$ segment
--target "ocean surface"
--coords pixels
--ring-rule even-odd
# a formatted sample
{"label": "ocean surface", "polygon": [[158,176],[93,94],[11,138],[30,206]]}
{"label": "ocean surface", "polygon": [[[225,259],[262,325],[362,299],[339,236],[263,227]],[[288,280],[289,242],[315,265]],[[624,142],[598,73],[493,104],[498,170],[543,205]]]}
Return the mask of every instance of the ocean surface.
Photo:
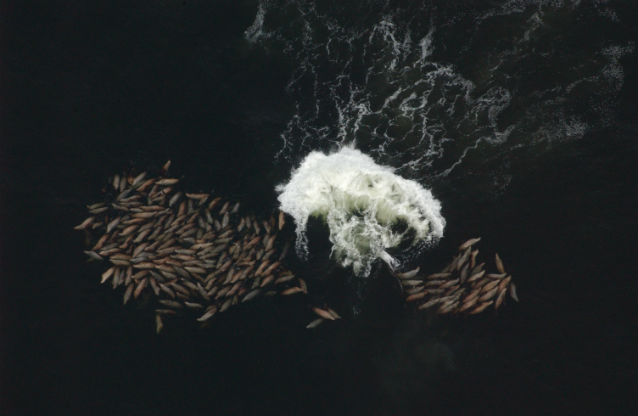
{"label": "ocean surface", "polygon": [[[274,1],[154,1],[2,2],[0,9],[0,415],[424,415],[636,414],[638,410],[638,201],[637,6],[633,1]],[[429,190],[440,203],[446,229],[437,245],[393,253],[404,265],[438,272],[464,240],[481,235],[481,256],[499,252],[518,287],[519,302],[476,316],[437,317],[408,307],[383,261],[373,261],[365,278],[331,260],[327,226],[319,221],[308,222],[308,258],[290,257],[290,268],[320,289],[315,297],[335,305],[345,318],[309,331],[304,328],[312,317],[302,299],[266,298],[220,313],[206,329],[186,319],[169,320],[160,336],[155,335],[152,310],[142,303],[122,306],[120,292],[98,285],[103,266],[86,262],[84,236],[72,228],[86,217],[86,204],[101,200],[108,176],[129,169],[156,169],[168,159],[186,187],[239,200],[246,209],[262,216],[279,207],[277,190],[312,151],[333,153],[349,145],[401,176]]]}

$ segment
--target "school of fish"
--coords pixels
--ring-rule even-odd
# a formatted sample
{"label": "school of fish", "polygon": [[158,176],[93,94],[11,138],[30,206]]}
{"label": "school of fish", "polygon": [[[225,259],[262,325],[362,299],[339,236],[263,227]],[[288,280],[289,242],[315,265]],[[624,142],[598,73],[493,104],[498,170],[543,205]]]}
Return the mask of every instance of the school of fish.
{"label": "school of fish", "polygon": [[[306,281],[285,267],[283,263],[290,244],[278,237],[286,222],[285,214],[280,211],[265,219],[258,219],[253,215],[241,213],[240,204],[206,193],[188,193],[180,188],[180,178],[169,177],[170,160],[155,177],[147,177],[146,171],[138,174],[117,174],[109,180],[106,201],[87,205],[90,216],[74,228],[85,232],[89,248],[84,252],[91,261],[104,261],[109,267],[101,274],[101,284],[110,283],[114,289],[122,290],[123,303],[142,297],[150,300],[154,307],[156,333],[162,332],[166,317],[188,312],[194,313],[198,321],[204,324],[233,306],[263,296],[280,295],[284,296],[309,294]],[[495,256],[497,273],[486,273],[483,263],[477,263],[478,250],[472,248],[481,238],[467,240],[459,248],[459,252],[441,272],[428,275],[419,274],[419,268],[404,273],[392,272],[400,282],[408,303],[417,303],[419,309],[436,308],[438,314],[462,313],[477,314],[492,306],[497,310],[503,303],[507,293],[517,301],[516,289],[499,256]],[[329,307],[308,306],[316,317],[306,328],[314,328],[326,321],[340,319],[340,315]]]}
{"label": "school of fish", "polygon": [[399,280],[404,291],[406,302],[416,304],[418,309],[433,309],[439,314],[467,314],[472,315],[480,313],[491,307],[497,310],[502,306],[508,294],[518,303],[518,296],[511,275],[506,272],[504,264],[497,252],[495,256],[495,265],[498,272],[490,273],[486,271],[484,262],[478,262],[479,249],[474,249],[474,245],[480,241],[480,237],[470,239],[459,246],[458,253],[453,257],[452,261],[439,272],[426,275],[420,273],[420,267],[408,272],[394,274]]}
{"label": "school of fish", "polygon": [[291,295],[307,293],[307,283],[280,264],[287,253],[289,245],[277,239],[278,233],[286,223],[283,212],[262,221],[253,215],[240,215],[240,204],[204,193],[186,193],[179,188],[180,180],[168,176],[170,161],[162,167],[162,174],[148,179],[146,172],[135,175],[116,175],[110,180],[111,188],[106,194],[114,197],[108,202],[100,202],[87,206],[90,216],[74,229],[87,231],[90,248],[84,252],[92,260],[104,261],[110,265],[101,275],[101,284],[110,283],[114,289],[123,288],[123,304],[144,295],[152,299],[155,309],[156,332],[162,331],[165,317],[189,310],[197,312],[199,322],[208,322],[217,312],[224,312],[234,305],[251,300],[261,295]]}

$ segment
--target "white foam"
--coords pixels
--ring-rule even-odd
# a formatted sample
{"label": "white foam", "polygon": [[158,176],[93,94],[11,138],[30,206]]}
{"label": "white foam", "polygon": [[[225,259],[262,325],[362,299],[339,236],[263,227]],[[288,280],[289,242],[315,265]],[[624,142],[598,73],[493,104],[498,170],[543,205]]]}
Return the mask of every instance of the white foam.
{"label": "white foam", "polygon": [[[443,236],[445,221],[440,212],[441,208],[440,202],[434,198],[431,192],[416,182],[396,175],[393,168],[376,164],[372,158],[351,147],[344,147],[336,152],[327,155],[316,151],[311,152],[293,172],[289,183],[278,186],[280,209],[293,217],[296,224],[298,254],[304,258],[308,253],[306,230],[309,217],[313,215],[324,220],[328,227],[332,244],[332,257],[344,267],[351,266],[357,276],[367,276],[374,261],[379,258],[393,266],[396,262],[386,251],[397,246],[409,236],[414,236],[412,244],[419,242],[434,243]],[[401,231],[393,230],[391,226],[401,220],[409,227]]]}

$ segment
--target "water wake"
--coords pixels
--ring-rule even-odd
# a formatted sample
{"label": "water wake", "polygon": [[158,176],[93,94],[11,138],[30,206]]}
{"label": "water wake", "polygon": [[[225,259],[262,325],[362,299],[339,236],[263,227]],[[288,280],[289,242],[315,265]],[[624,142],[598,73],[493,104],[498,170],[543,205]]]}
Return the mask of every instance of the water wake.
{"label": "water wake", "polygon": [[414,181],[405,179],[395,174],[393,168],[376,164],[372,158],[351,147],[344,147],[331,155],[315,151],[307,155],[298,168],[294,170],[289,183],[278,186],[280,209],[293,217],[296,223],[297,241],[296,248],[300,257],[307,257],[308,251],[306,229],[309,218],[313,216],[321,218],[328,225],[332,246],[332,257],[344,267],[352,266],[355,274],[359,276],[367,276],[374,261],[379,258],[396,267],[396,261],[387,251],[404,243],[414,244],[418,242],[428,244],[434,243],[443,236],[445,221],[440,212],[441,206],[429,190]]}

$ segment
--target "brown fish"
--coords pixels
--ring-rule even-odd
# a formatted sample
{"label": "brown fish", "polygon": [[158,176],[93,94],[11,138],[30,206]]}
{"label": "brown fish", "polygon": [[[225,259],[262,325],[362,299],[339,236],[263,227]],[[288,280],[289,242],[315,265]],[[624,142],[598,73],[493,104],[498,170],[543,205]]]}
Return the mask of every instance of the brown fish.
{"label": "brown fish", "polygon": [[335,320],[335,319],[331,313],[327,311],[327,310],[316,307],[314,307],[313,306],[312,311],[320,317],[324,319],[331,320]]}
{"label": "brown fish", "polygon": [[477,243],[481,240],[481,237],[476,237],[478,238],[472,238],[466,241],[462,244],[459,246],[458,250],[461,251],[462,251],[468,248]]}
{"label": "brown fish", "polygon": [[416,276],[419,272],[420,271],[420,267],[416,267],[415,269],[405,272],[398,272],[393,274],[400,279],[411,279]]}
{"label": "brown fish", "polygon": [[441,302],[441,299],[439,298],[435,298],[418,306],[418,309],[421,310],[429,308],[436,305],[436,304]]}
{"label": "brown fish", "polygon": [[158,334],[162,331],[163,327],[163,322],[160,314],[156,314],[155,316],[156,328],[156,334]]}
{"label": "brown fish", "polygon": [[421,299],[426,296],[427,292],[428,291],[424,291],[416,293],[415,293],[411,295],[406,298],[406,302],[410,302]]}
{"label": "brown fish", "polygon": [[519,299],[517,295],[516,287],[514,283],[511,283],[509,291],[512,298],[513,299],[517,302],[519,302]]}
{"label": "brown fish", "polygon": [[76,230],[82,230],[89,226],[94,220],[95,218],[91,216],[86,219],[81,223],[73,228]]}
{"label": "brown fish", "polygon": [[495,261],[497,269],[500,273],[505,273],[505,270],[504,265],[498,253],[496,253],[495,256]]}
{"label": "brown fish", "polygon": [[307,329],[312,329],[318,326],[325,321],[323,318],[318,318],[312,321],[307,325],[306,326]]}
{"label": "brown fish", "polygon": [[295,294],[299,293],[303,293],[303,289],[299,287],[291,287],[281,292],[281,295],[286,296]]}
{"label": "brown fish", "polygon": [[278,230],[282,230],[285,224],[285,215],[283,211],[280,211],[278,217]]}
{"label": "brown fish", "polygon": [[111,277],[115,270],[115,268],[116,267],[112,266],[104,272],[101,276],[101,282],[99,283],[103,284],[104,283]]}
{"label": "brown fish", "polygon": [[202,322],[204,322],[210,319],[217,311],[217,307],[215,305],[208,307],[205,313],[197,319],[197,321]]}
{"label": "brown fish", "polygon": [[156,184],[159,185],[166,186],[173,185],[179,182],[179,179],[175,178],[165,178],[157,181]]}
{"label": "brown fish", "polygon": [[508,289],[504,288],[499,293],[495,303],[495,308],[497,311],[502,304],[505,298],[506,293],[507,295],[507,290]]}
{"label": "brown fish", "polygon": [[492,300],[488,301],[490,302],[486,302],[473,309],[468,313],[471,314],[477,314],[484,311],[486,309],[495,302]]}
{"label": "brown fish", "polygon": [[144,278],[138,283],[134,291],[133,296],[137,299],[145,288],[146,288],[148,282],[148,278]]}
{"label": "brown fish", "polygon": [[125,304],[129,301],[132,294],[135,286],[133,283],[129,283],[127,287],[123,296],[123,304]]}
{"label": "brown fish", "polygon": [[479,301],[483,302],[488,300],[491,299],[496,296],[499,290],[499,288],[497,287],[493,287],[493,288],[485,292],[484,293],[481,297],[480,295]]}
{"label": "brown fish", "polygon": [[243,302],[249,301],[251,300],[257,296],[261,291],[261,289],[256,289],[254,290],[253,290],[244,296],[244,298],[240,301]]}
{"label": "brown fish", "polygon": [[481,278],[485,275],[485,270],[484,270],[470,276],[467,280],[467,282],[473,282]]}
{"label": "brown fish", "polygon": [[449,277],[453,273],[447,272],[443,272],[439,273],[434,273],[427,276],[426,279],[440,279]]}

